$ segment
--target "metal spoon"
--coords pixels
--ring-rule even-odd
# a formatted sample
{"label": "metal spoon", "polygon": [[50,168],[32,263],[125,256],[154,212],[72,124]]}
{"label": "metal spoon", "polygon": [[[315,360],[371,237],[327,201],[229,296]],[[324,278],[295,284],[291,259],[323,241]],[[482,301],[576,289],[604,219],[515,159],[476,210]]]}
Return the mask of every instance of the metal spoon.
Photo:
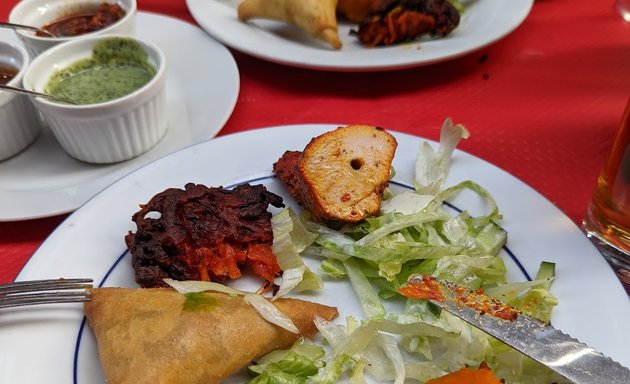
{"label": "metal spoon", "polygon": [[44,29],[26,25],[12,23],[6,22],[0,22],[0,27],[15,29],[23,29],[42,33],[50,37],[58,37],[52,33],[51,32]]}
{"label": "metal spoon", "polygon": [[0,84],[0,90],[4,90],[32,97],[40,97],[48,99],[53,101],[70,104],[77,105],[80,103],[65,98],[44,93],[37,92],[11,86],[7,85]]}

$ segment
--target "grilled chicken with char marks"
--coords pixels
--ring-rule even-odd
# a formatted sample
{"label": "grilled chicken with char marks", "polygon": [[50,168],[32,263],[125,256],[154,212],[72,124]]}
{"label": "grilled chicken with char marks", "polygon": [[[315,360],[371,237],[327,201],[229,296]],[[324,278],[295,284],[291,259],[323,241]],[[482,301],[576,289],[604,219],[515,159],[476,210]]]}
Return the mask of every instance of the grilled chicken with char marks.
{"label": "grilled chicken with char marks", "polygon": [[320,220],[329,221],[356,222],[379,213],[382,195],[388,184],[392,162],[397,145],[395,138],[383,129],[366,125],[352,125],[345,127],[341,127],[312,139],[302,152],[296,151],[287,151],[274,165],[274,173],[287,188],[291,196]]}

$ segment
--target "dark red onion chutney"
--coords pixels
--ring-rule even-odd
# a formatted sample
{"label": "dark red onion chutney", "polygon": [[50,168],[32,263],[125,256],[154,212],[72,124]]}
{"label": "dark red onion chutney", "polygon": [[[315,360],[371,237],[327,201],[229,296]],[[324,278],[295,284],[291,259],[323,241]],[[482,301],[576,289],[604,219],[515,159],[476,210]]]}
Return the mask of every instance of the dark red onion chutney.
{"label": "dark red onion chutney", "polygon": [[0,63],[0,84],[5,85],[7,84],[16,76],[19,71],[18,69],[12,66]]}
{"label": "dark red onion chutney", "polygon": [[[80,35],[96,31],[108,27],[124,17],[126,13],[118,4],[102,3],[96,7],[91,9],[87,8],[80,11],[66,15],[43,26],[40,28],[50,32],[57,37],[67,37]],[[41,32],[37,32],[37,36],[47,37],[47,35]]]}

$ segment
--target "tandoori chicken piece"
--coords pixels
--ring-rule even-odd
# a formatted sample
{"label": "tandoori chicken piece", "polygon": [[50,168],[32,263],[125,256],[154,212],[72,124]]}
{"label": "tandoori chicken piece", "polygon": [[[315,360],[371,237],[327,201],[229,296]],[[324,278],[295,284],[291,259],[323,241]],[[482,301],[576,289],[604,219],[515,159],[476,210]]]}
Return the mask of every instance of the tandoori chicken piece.
{"label": "tandoori chicken piece", "polygon": [[382,195],[389,182],[391,165],[397,145],[395,138],[383,129],[365,125],[349,125],[323,134],[312,139],[302,152],[288,151],[273,165],[274,173],[287,188],[291,196],[320,220],[348,222],[356,222],[379,213]]}

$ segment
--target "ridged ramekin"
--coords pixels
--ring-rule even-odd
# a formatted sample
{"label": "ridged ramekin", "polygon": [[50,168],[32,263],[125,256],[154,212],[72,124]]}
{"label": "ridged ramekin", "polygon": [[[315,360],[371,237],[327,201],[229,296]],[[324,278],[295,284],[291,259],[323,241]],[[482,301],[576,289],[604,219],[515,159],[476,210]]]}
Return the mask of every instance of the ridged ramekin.
{"label": "ridged ramekin", "polygon": [[[39,119],[28,97],[4,91],[0,91],[0,161],[4,160],[17,154],[29,146],[36,138],[41,128]],[[25,49],[18,45],[6,42],[0,42],[0,65],[9,66],[19,70],[16,75],[7,85],[17,87],[21,87],[23,78],[26,72],[30,62],[29,56]]]}
{"label": "ridged ramekin", "polygon": [[[81,10],[88,6],[97,6],[104,0],[20,0],[12,9],[9,15],[9,22],[31,26],[40,27],[73,13]],[[37,36],[34,32],[26,30],[15,30],[15,34],[23,43],[33,58],[48,49],[61,43],[104,34],[135,36],[136,27],[137,5],[136,0],[118,0],[116,1],[125,12],[125,16],[110,26],[87,34],[67,37],[53,37]]]}
{"label": "ridged ramekin", "polygon": [[123,97],[98,104],[72,105],[52,101],[39,97],[33,99],[33,103],[49,125],[64,150],[71,156],[79,160],[91,163],[112,163],[131,159],[149,150],[157,144],[165,134],[167,129],[166,82],[166,65],[164,53],[153,44],[125,36],[113,36],[103,35],[60,44],[44,52],[32,62],[24,78],[24,88],[39,92],[44,92],[49,79],[55,72],[91,55],[95,45],[101,41],[113,38],[124,38],[136,40],[148,54],[149,61],[156,69],[156,75],[143,87]]}

